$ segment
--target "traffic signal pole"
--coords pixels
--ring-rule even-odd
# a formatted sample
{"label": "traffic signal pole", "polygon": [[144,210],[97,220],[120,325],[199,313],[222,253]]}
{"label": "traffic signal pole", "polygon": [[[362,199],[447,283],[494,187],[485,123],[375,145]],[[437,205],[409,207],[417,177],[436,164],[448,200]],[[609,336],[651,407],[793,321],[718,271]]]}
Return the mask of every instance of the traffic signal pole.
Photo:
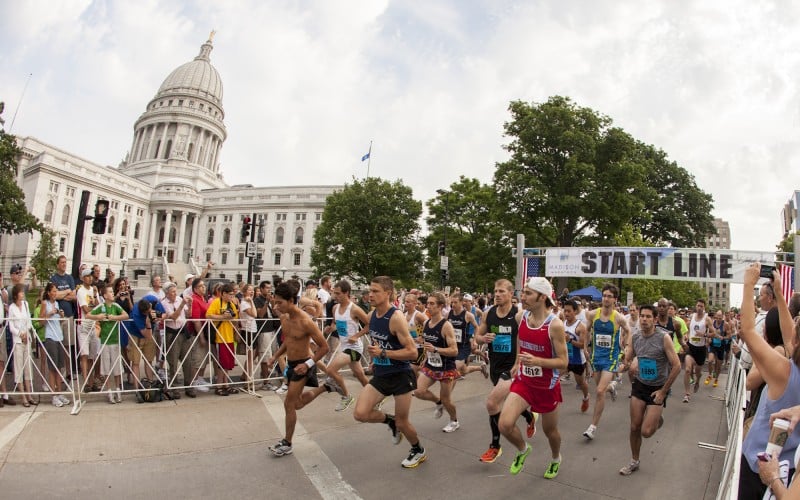
{"label": "traffic signal pole", "polygon": [[[253,265],[255,257],[248,257],[247,276],[247,283],[252,285],[253,271]],[[255,241],[256,233],[256,213],[253,213],[250,224],[251,224],[250,237],[250,242],[252,245]],[[257,257],[257,251],[256,254]]]}
{"label": "traffic signal pole", "polygon": [[88,190],[82,190],[76,223],[75,237],[72,258],[72,274],[77,283],[80,280],[79,271],[82,255],[82,247],[84,238],[85,224],[87,219],[86,215],[90,193]]}

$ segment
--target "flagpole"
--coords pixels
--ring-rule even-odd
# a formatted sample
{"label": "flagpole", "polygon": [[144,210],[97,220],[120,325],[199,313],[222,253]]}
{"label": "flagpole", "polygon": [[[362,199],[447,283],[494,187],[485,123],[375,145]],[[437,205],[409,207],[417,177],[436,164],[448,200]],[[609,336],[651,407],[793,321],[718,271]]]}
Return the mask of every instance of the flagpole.
{"label": "flagpole", "polygon": [[371,159],[371,154],[372,142],[373,142],[371,139],[368,153],[368,158],[367,156],[368,162],[367,175],[367,179],[369,178],[369,174]]}

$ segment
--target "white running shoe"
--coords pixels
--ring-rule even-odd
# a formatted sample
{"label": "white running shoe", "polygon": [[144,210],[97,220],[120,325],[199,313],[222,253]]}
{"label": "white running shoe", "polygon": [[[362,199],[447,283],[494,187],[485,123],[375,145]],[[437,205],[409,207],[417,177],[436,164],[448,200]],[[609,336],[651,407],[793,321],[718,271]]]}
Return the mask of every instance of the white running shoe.
{"label": "white running shoe", "polygon": [[441,430],[446,433],[450,433],[454,432],[460,428],[460,425],[458,421],[451,421]]}
{"label": "white running shoe", "polygon": [[587,429],[583,434],[584,437],[590,440],[594,440],[594,434],[596,430],[596,428],[594,425],[590,425]]}
{"label": "white running shoe", "polygon": [[612,381],[609,385],[608,389],[610,393],[612,401],[616,401],[617,397],[617,383],[616,381]]}
{"label": "white running shoe", "polygon": [[426,460],[427,456],[426,451],[423,449],[416,450],[412,448],[407,458],[402,461],[401,464],[404,468],[414,468]]}
{"label": "white running shoe", "polygon": [[53,396],[52,399],[52,405],[59,408],[64,406],[64,403],[57,397],[59,396]]}
{"label": "white running shoe", "polygon": [[620,469],[619,474],[626,476],[630,475],[634,472],[639,469],[640,464],[639,460],[632,460],[629,464]]}
{"label": "white running shoe", "polygon": [[293,451],[292,446],[284,438],[276,444],[268,448],[270,452],[272,452],[275,456],[279,457],[291,454]]}
{"label": "white running shoe", "polygon": [[351,395],[347,396],[342,396],[339,402],[335,408],[335,411],[340,412],[348,409],[353,403],[355,398]]}
{"label": "white running shoe", "polygon": [[286,384],[282,384],[281,387],[276,390],[276,394],[281,395],[287,394],[285,393],[288,392],[288,385]]}
{"label": "white running shoe", "polygon": [[70,399],[67,398],[63,395],[57,395],[58,399],[62,402],[63,405],[68,405],[71,403]]}

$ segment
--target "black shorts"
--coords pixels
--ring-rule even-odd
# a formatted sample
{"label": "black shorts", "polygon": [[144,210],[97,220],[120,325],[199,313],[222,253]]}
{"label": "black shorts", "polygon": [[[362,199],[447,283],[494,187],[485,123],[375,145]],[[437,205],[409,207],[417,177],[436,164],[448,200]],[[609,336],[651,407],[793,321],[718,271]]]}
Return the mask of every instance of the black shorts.
{"label": "black shorts", "polygon": [[722,345],[718,346],[711,345],[709,348],[709,352],[714,355],[716,359],[721,360],[724,358],[724,349]]}
{"label": "black shorts", "polygon": [[409,370],[402,371],[380,376],[373,376],[369,383],[384,396],[395,396],[402,395],[415,390],[417,386],[413,371]]}
{"label": "black shorts", "polygon": [[65,365],[65,359],[66,359],[64,346],[62,342],[47,338],[44,341],[44,350],[46,351],[48,360],[48,366],[53,370],[58,370]]}
{"label": "black shorts", "polygon": [[319,387],[319,383],[317,377],[317,371],[316,366],[312,366],[304,375],[301,375],[294,373],[294,367],[302,363],[304,363],[310,358],[300,360],[288,361],[286,371],[286,377],[291,382],[297,382],[305,379],[305,386],[310,387]]}
{"label": "black shorts", "polygon": [[455,360],[462,361],[467,361],[471,353],[471,345],[469,342],[465,344],[458,344],[458,353]]}
{"label": "black shorts", "polygon": [[579,376],[583,376],[584,372],[585,372],[585,368],[584,364],[568,364],[568,372],[571,372]]}
{"label": "black shorts", "polygon": [[499,367],[495,368],[495,365],[490,363],[490,379],[493,385],[497,385],[500,380],[511,380],[510,370],[514,366],[503,365]]}
{"label": "black shorts", "polygon": [[361,360],[362,358],[362,354],[356,350],[354,349],[343,349],[342,352],[343,353],[349,356],[350,360],[350,362],[357,362]]}
{"label": "black shorts", "polygon": [[661,389],[664,386],[654,386],[646,385],[634,377],[631,396],[643,401],[648,405],[658,405],[666,407],[666,401],[668,397],[668,394],[665,395],[664,401],[660,404],[656,404],[653,400],[652,393]]}
{"label": "black shorts", "polygon": [[707,355],[707,351],[706,346],[695,346],[691,344],[687,344],[689,348],[689,354],[694,360],[697,365],[702,366],[705,364],[706,359]]}

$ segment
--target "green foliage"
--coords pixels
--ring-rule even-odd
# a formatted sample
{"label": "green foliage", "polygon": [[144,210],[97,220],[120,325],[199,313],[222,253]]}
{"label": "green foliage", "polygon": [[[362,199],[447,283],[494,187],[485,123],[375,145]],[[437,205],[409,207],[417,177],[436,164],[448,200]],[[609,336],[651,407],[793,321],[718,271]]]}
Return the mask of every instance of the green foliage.
{"label": "green foliage", "polygon": [[518,232],[526,235],[526,246],[608,245],[626,224],[633,225],[650,243],[699,246],[706,235],[713,232],[711,196],[701,191],[690,174],[666,158],[663,152],[637,141],[620,128],[611,127],[611,119],[588,108],[578,106],[567,97],[554,96],[544,103],[512,102],[509,107],[511,120],[505,123],[505,133],[512,141],[504,147],[512,154],[507,162],[497,164],[494,179],[497,203],[505,208],[504,224],[508,237]]}
{"label": "green foliage", "polygon": [[57,258],[58,256],[56,244],[56,234],[45,226],[41,231],[41,236],[39,243],[35,252],[31,258],[30,264],[34,267],[40,280],[44,280],[42,285],[56,271]]}
{"label": "green foliage", "polygon": [[427,268],[431,270],[431,282],[439,283],[439,269],[438,242],[445,239],[445,226],[449,264],[449,285],[460,286],[462,290],[477,291],[490,291],[494,282],[500,276],[513,276],[515,270],[511,250],[513,243],[503,232],[503,225],[497,222],[499,210],[495,201],[493,187],[462,176],[449,189],[428,202],[429,216],[426,220],[431,233],[425,238],[425,245],[428,250]]}
{"label": "green foliage", "polygon": [[327,199],[322,222],[315,231],[314,242],[311,253],[311,263],[316,275],[331,274],[363,283],[378,275],[386,275],[406,283],[413,283],[422,277],[421,269],[422,257],[418,234],[420,229],[418,221],[422,211],[422,203],[413,199],[411,189],[398,180],[393,183],[373,177],[362,180],[357,180],[332,194]]}
{"label": "green foliage", "polygon": [[777,245],[777,251],[781,253],[794,254],[794,239],[796,235],[800,235],[800,230],[795,233],[791,233],[785,238]]}
{"label": "green foliage", "polygon": [[6,233],[15,234],[40,230],[42,226],[38,219],[29,212],[25,204],[25,197],[24,193],[17,183],[17,160],[22,152],[17,145],[15,136],[6,133],[4,129],[0,128],[0,194],[0,233]]}

